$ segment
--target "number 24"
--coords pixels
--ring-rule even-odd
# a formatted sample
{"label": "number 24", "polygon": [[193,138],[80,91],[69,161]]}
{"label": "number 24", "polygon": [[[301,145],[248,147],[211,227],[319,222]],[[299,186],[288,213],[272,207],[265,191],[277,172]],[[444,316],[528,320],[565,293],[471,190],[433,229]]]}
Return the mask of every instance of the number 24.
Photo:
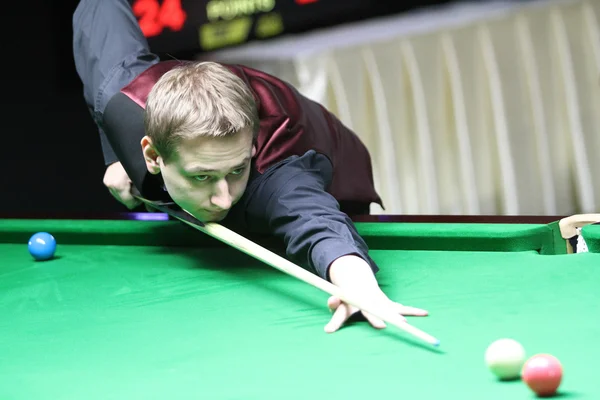
{"label": "number 24", "polygon": [[161,5],[158,0],[136,0],[132,8],[135,15],[140,18],[139,23],[141,30],[146,37],[150,37],[159,35],[165,27],[169,28],[174,31],[181,30],[186,20],[186,14],[181,5],[181,0],[164,0]]}

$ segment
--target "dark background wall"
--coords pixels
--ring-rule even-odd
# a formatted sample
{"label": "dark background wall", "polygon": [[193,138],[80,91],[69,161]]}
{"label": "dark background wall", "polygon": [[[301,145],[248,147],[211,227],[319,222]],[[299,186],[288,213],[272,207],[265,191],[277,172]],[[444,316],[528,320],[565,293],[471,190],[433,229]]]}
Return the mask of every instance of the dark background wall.
{"label": "dark background wall", "polygon": [[0,115],[2,119],[3,154],[2,171],[0,179],[0,209],[2,213],[50,212],[124,211],[122,207],[114,201],[102,184],[104,168],[97,132],[83,100],[82,89],[74,67],[71,46],[71,17],[78,1],[72,0],[49,1],[35,0],[14,3],[3,12],[2,59],[4,66],[0,82],[4,94],[1,98]]}

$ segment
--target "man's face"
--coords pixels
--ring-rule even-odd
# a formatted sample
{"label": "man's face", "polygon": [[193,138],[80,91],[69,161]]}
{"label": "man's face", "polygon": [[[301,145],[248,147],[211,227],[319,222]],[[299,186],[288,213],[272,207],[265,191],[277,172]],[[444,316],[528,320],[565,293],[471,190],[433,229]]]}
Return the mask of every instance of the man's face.
{"label": "man's face", "polygon": [[237,203],[242,196],[246,188],[250,171],[251,159],[255,154],[256,150],[252,143],[252,133],[250,129],[245,129],[234,135],[227,137],[201,137],[190,139],[184,139],[178,144],[176,152],[169,162],[165,164],[162,158],[155,151],[149,138],[142,139],[142,145],[148,169],[152,173],[161,173],[167,190],[172,199],[182,208],[203,222],[216,222],[224,219],[233,205]]}

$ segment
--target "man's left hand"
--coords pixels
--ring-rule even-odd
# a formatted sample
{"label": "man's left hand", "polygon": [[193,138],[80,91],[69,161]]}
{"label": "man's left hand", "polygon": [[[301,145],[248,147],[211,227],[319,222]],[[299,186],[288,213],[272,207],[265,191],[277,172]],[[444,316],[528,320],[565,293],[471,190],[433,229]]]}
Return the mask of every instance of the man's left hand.
{"label": "man's left hand", "polygon": [[[337,259],[331,264],[329,272],[332,283],[348,294],[354,294],[358,298],[367,299],[371,304],[375,304],[379,307],[384,307],[389,312],[396,312],[401,316],[428,316],[428,311],[421,309],[402,305],[389,299],[381,289],[371,269],[364,259],[353,255],[347,255]],[[360,313],[374,328],[382,329],[387,326],[381,319],[342,301],[333,295],[328,301],[328,307],[334,314],[324,330],[329,334],[338,330],[353,316]]]}
{"label": "man's left hand", "polygon": [[[328,307],[333,314],[332,318],[325,327],[325,332],[330,333],[336,332],[338,330],[352,317],[359,313],[369,322],[371,326],[378,329],[382,329],[386,327],[385,322],[379,318],[367,312],[360,310],[356,307],[343,302],[338,297],[332,296],[328,300]],[[401,316],[427,316],[428,312],[423,309],[407,306],[389,300],[386,296],[382,294],[386,301],[376,302],[380,304],[388,304],[389,309],[396,311]]]}

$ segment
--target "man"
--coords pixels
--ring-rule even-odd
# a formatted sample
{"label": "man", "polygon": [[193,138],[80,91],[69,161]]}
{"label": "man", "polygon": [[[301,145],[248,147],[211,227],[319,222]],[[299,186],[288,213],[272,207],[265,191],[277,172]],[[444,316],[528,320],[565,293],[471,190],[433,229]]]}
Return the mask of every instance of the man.
{"label": "man", "polygon": [[[246,67],[206,62],[160,61],[150,50],[127,0],[82,0],[75,11],[73,20],[75,64],[84,86],[84,97],[99,129],[107,170],[103,181],[115,198],[130,208],[138,205],[131,193],[134,188],[148,199],[170,202],[202,221],[217,221],[241,234],[264,233],[280,237],[290,258],[346,291],[368,298],[403,315],[427,315],[425,310],[403,306],[388,299],[379,287],[375,275],[377,267],[347,213],[368,213],[369,203],[381,201],[374,188],[369,154],[356,135],[320,105],[299,94],[294,88],[272,76]],[[335,332],[354,314],[363,315],[376,329],[385,327],[384,322],[332,297],[327,302],[334,315],[325,328],[326,332]]]}

